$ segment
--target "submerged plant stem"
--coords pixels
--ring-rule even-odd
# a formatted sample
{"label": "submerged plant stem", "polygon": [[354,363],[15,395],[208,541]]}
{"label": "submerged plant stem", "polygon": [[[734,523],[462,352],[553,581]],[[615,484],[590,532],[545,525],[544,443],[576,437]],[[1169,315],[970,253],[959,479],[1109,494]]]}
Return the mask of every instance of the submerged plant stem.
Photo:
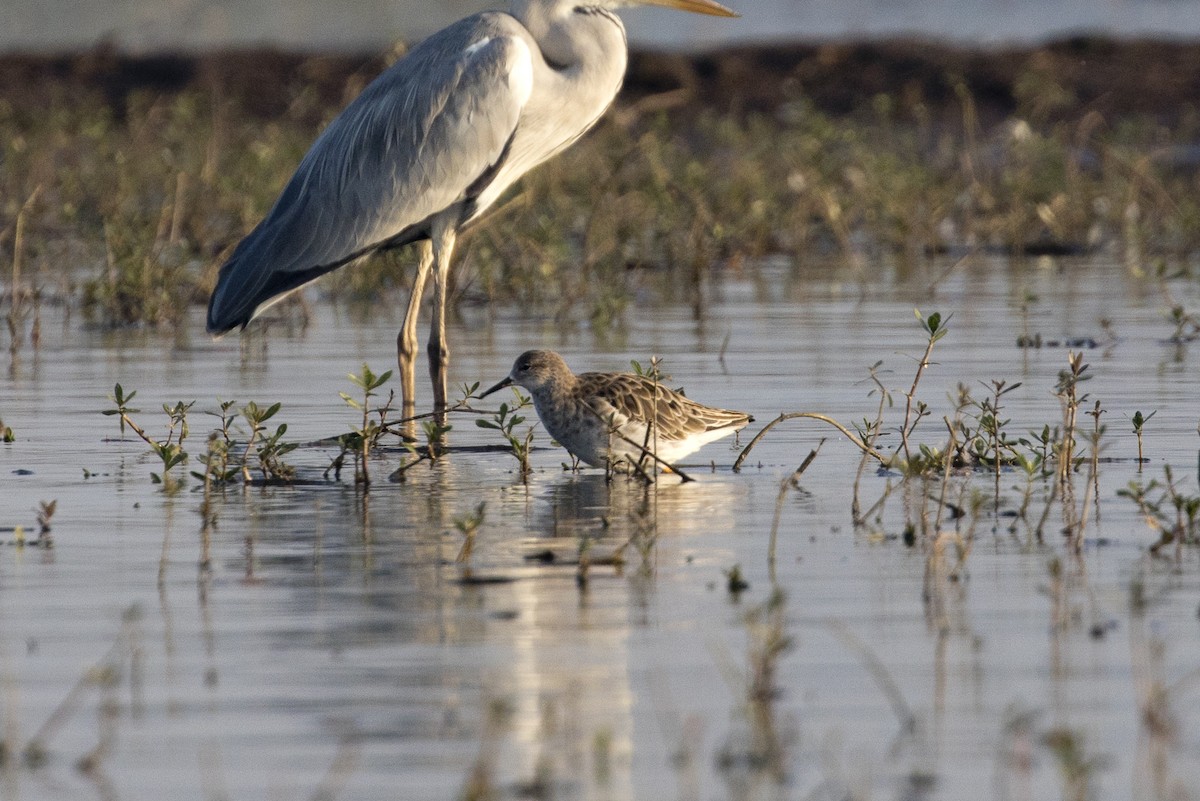
{"label": "submerged plant stem", "polygon": [[821,438],[816,447],[812,449],[798,468],[782,482],[777,496],[773,521],[769,540],[768,555],[768,565],[773,580],[776,558],[776,548],[778,529],[782,513],[783,503],[789,486],[794,486],[800,477],[815,459],[824,443],[826,438]]}
{"label": "submerged plant stem", "polygon": [[836,420],[824,414],[809,412],[791,412],[781,414],[761,429],[742,451],[734,463],[733,468],[734,472],[738,472],[750,452],[765,435],[771,429],[778,424],[788,420],[805,418],[818,420],[826,423],[836,428],[848,439],[865,454],[874,458],[881,464],[886,464],[887,459],[876,450]]}

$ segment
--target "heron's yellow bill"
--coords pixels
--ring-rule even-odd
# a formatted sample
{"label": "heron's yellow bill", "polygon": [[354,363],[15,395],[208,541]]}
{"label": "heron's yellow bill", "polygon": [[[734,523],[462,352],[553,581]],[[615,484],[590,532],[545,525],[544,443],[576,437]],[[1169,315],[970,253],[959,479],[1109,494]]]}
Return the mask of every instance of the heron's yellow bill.
{"label": "heron's yellow bill", "polygon": [[691,12],[724,17],[737,17],[741,15],[711,0],[640,0],[643,4],[654,5]]}

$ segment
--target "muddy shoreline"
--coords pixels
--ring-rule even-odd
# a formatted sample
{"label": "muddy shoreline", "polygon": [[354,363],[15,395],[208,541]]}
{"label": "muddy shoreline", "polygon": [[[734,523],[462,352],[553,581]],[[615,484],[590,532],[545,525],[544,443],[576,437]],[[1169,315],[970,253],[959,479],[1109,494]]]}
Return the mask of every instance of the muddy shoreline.
{"label": "muddy shoreline", "polygon": [[[935,115],[960,113],[962,89],[969,91],[984,124],[1015,114],[1022,95],[1052,82],[1059,98],[1047,114],[1068,120],[1093,111],[1106,118],[1143,116],[1172,127],[1200,116],[1200,43],[1077,37],[1031,47],[975,49],[903,39],[845,43],[746,46],[693,55],[643,51],[633,52],[620,104],[645,103],[681,114],[705,109],[719,113],[775,113],[783,104],[803,99],[827,114],[846,115],[869,109],[876,95],[892,95],[907,107],[922,107]],[[268,49],[188,54],[128,55],[107,45],[83,52],[48,55],[0,54],[0,97],[14,110],[38,108],[49,97],[98,95],[120,113],[130,94],[147,91],[169,94],[209,85],[252,117],[271,119],[282,113],[300,92],[317,96],[315,106],[340,107],[394,57],[379,53],[301,53]]]}

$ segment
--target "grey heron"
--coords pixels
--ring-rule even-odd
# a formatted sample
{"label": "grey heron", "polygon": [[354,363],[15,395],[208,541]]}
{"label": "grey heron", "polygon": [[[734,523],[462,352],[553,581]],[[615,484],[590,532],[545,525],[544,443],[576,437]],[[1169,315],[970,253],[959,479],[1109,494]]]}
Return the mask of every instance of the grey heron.
{"label": "grey heron", "polygon": [[714,0],[514,0],[510,12],[483,12],[464,19],[427,38],[379,76],[319,135],[267,215],[238,245],[221,269],[207,309],[207,331],[216,335],[246,324],[272,304],[327,272],[381,250],[420,242],[417,274],[397,342],[403,413],[411,416],[415,406],[416,325],[424,287],[433,269],[434,305],[427,351],[436,412],[446,409],[448,348],[444,331],[447,278],[457,233],[486,209],[522,174],[568,147],[597,122],[616,97],[627,66],[625,27],[612,10],[633,5],[655,5],[718,16],[737,16]]}

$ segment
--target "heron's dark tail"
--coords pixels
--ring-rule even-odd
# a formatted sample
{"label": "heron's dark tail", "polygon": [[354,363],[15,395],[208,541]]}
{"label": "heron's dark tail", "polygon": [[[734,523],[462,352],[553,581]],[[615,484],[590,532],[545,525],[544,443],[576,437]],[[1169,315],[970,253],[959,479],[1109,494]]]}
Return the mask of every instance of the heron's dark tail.
{"label": "heron's dark tail", "polygon": [[[285,296],[337,267],[341,264],[319,266],[307,269],[283,272],[263,269],[261,265],[246,265],[238,256],[237,252],[222,268],[208,305],[206,328],[211,335],[220,335],[238,327],[244,327],[265,308],[280,300]],[[243,274],[248,271],[254,274],[249,282]]]}
{"label": "heron's dark tail", "polygon": [[208,333],[214,335],[223,334],[235,328],[244,327],[253,317],[256,310],[265,300],[255,286],[259,282],[247,281],[246,266],[241,252],[245,243],[243,242],[233,256],[219,271],[217,283],[210,297],[207,309],[206,328]]}

